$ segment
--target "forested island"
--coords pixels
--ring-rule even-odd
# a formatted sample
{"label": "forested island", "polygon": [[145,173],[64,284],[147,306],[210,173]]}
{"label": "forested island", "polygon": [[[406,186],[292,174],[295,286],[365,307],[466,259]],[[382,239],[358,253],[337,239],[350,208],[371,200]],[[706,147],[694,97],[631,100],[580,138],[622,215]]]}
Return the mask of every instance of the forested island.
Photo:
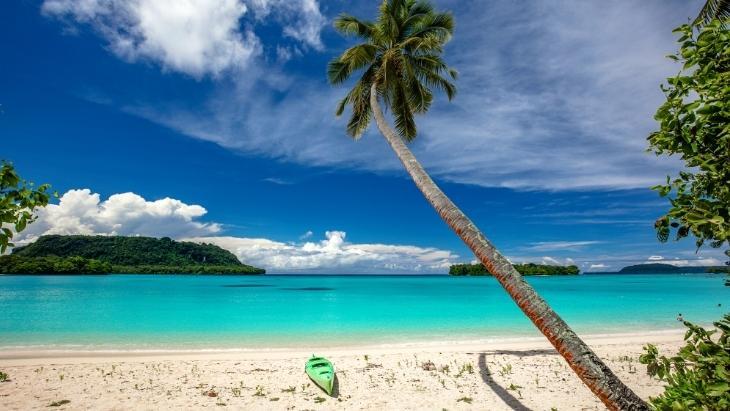
{"label": "forested island", "polygon": [[175,241],[169,238],[106,236],[75,236],[47,235],[28,245],[15,248],[10,255],[0,256],[0,274],[99,274],[116,273],[141,274],[264,274],[266,270],[241,263],[234,254],[215,245]]}
{"label": "forested island", "polygon": [[[533,275],[579,275],[580,270],[576,265],[562,266],[537,264],[531,263],[525,264],[513,264],[514,268],[521,274],[526,276]],[[483,264],[456,264],[450,266],[449,275],[458,276],[484,276],[491,275]]]}
{"label": "forested island", "polygon": [[730,272],[730,267],[716,266],[683,267],[662,263],[647,263],[628,266],[621,269],[618,273],[644,274],[671,273],[726,273]]}

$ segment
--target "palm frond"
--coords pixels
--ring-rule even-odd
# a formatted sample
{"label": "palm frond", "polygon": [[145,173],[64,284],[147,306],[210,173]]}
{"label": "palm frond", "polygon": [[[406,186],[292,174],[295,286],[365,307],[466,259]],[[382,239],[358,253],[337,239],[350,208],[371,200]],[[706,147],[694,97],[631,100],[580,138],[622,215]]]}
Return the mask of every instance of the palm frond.
{"label": "palm frond", "polygon": [[375,58],[376,51],[376,47],[367,43],[362,43],[345,50],[338,58],[332,60],[328,65],[327,75],[331,84],[340,84],[349,78],[352,73],[372,63]]}
{"label": "palm frond", "polygon": [[355,139],[359,139],[369,124],[372,112],[370,104],[370,89],[373,82],[376,65],[371,65],[363,74],[343,100],[339,102],[336,114],[341,115],[348,104],[352,106],[352,112],[347,127],[348,134]]}
{"label": "palm frond", "polygon": [[409,33],[413,32],[413,27],[420,21],[433,13],[433,8],[429,2],[424,1],[420,1],[414,4],[414,5],[409,11],[408,17],[404,20],[403,24],[402,33]]}
{"label": "palm frond", "polygon": [[346,36],[357,36],[366,39],[372,38],[374,27],[372,22],[360,20],[353,16],[342,13],[334,21],[333,26],[337,31]]}
{"label": "palm frond", "polygon": [[355,139],[359,139],[367,128],[369,124],[372,113],[369,98],[370,100],[370,87],[359,82],[358,83],[360,91],[352,96],[350,100],[352,104],[352,113],[349,121],[347,125],[347,131],[349,135]]}
{"label": "palm frond", "polygon": [[407,16],[408,12],[408,7],[410,2],[406,0],[388,0],[388,8],[395,21],[400,25]]}
{"label": "palm frond", "polygon": [[430,72],[441,75],[443,73],[447,73],[453,80],[458,74],[456,71],[448,67],[445,63],[439,56],[431,54],[425,54],[423,55],[409,55],[406,57],[409,63],[417,74],[423,72]]}
{"label": "palm frond", "polygon": [[412,77],[408,83],[408,102],[414,113],[425,113],[430,108],[433,98],[432,92],[427,88],[416,78]]}
{"label": "palm frond", "polygon": [[427,87],[439,89],[447,94],[447,99],[452,100],[455,96],[456,92],[456,88],[454,84],[449,81],[441,76],[433,72],[429,71],[418,71],[417,73],[419,80],[423,82]]}
{"label": "palm frond", "polygon": [[408,19],[433,13],[433,7],[430,2],[421,0],[422,1],[415,1],[411,7],[409,8]]}
{"label": "palm frond", "polygon": [[356,84],[348,93],[338,104],[336,111],[336,116],[338,117],[342,115],[347,105],[352,103],[355,96],[362,92],[361,87],[361,82],[357,82]]}
{"label": "palm frond", "polygon": [[359,44],[349,48],[340,56],[340,61],[348,64],[353,71],[363,67],[368,64],[372,63],[375,57],[376,51],[377,51],[375,45],[364,43],[366,44]]}
{"label": "palm frond", "polygon": [[730,0],[707,0],[700,12],[692,24],[699,25],[703,25],[708,23],[715,19],[719,19],[726,22],[730,19]]}
{"label": "palm frond", "polygon": [[417,131],[413,115],[413,111],[408,101],[407,93],[402,83],[398,83],[394,88],[394,93],[391,108],[393,112],[394,122],[395,127],[399,134],[408,141],[412,141],[416,136]]}
{"label": "palm frond", "polygon": [[435,36],[429,35],[431,36],[419,37],[409,37],[399,44],[401,46],[412,55],[424,55],[438,53],[440,53],[444,50],[442,46],[443,42]]}
{"label": "palm frond", "polygon": [[384,0],[380,7],[380,10],[377,23],[380,32],[384,39],[386,39],[391,43],[398,38],[399,33],[398,24],[395,13],[394,6],[390,1]]}
{"label": "palm frond", "polygon": [[[340,117],[349,103],[354,105],[355,101],[363,96],[372,84],[376,65],[371,65],[363,74],[359,80],[347,94],[338,104],[336,112],[336,116]],[[369,91],[366,96],[369,100]]]}
{"label": "palm frond", "polygon": [[343,62],[336,58],[329,62],[327,68],[327,73],[328,81],[332,84],[339,84],[343,82],[348,79],[351,73],[348,64]]}
{"label": "palm frond", "polygon": [[447,42],[453,33],[454,26],[453,17],[450,13],[439,13],[437,14],[429,14],[419,19],[415,22],[411,28],[411,32],[407,33],[409,37],[419,37],[423,38],[430,37],[437,39],[443,44]]}

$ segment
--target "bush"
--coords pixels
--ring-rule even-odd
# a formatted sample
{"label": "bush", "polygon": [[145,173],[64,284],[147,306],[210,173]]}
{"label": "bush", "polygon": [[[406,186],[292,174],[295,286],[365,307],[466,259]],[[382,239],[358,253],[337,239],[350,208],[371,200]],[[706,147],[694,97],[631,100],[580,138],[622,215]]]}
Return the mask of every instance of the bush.
{"label": "bush", "polygon": [[[663,197],[667,197],[671,206],[668,212],[654,223],[658,238],[663,242],[667,241],[672,231],[676,232],[676,240],[693,235],[698,248],[707,242],[714,248],[727,247],[730,243],[730,170],[727,163],[730,156],[730,134],[727,129],[730,122],[730,24],[720,20],[715,20],[700,28],[686,23],[673,31],[679,35],[680,52],[668,57],[681,64],[682,69],[677,75],[667,79],[667,84],[662,86],[667,99],[656,112],[655,118],[661,127],[648,137],[650,148],[655,154],[679,157],[684,161],[684,167],[674,179],[667,177],[666,183],[651,187]],[[730,258],[730,249],[726,249],[725,254]]]}
{"label": "bush", "polygon": [[[684,337],[686,344],[676,355],[670,358],[660,356],[656,347],[650,344],[644,347],[646,353],[640,356],[639,362],[647,365],[647,373],[668,383],[663,394],[649,400],[657,410],[670,410],[674,411],[703,409],[704,410],[730,410],[730,314],[726,314],[722,320],[714,323],[716,330],[706,330],[689,322],[683,322],[689,328]],[[720,335],[716,340],[711,337],[719,331]]]}

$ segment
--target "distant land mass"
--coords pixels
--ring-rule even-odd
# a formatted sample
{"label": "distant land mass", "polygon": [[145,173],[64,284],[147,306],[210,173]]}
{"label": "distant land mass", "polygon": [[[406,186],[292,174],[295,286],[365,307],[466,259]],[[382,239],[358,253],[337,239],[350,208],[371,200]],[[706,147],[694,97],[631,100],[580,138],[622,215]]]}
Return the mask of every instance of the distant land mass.
{"label": "distant land mass", "polygon": [[658,273],[726,273],[730,271],[730,267],[716,266],[681,267],[663,263],[648,263],[646,264],[638,264],[624,267],[618,272],[621,273],[651,274]]}
{"label": "distant land mass", "polygon": [[[521,274],[525,276],[534,275],[577,275],[581,272],[578,267],[574,265],[565,266],[547,265],[529,263],[525,264],[513,264],[514,268]],[[483,264],[456,264],[450,266],[449,275],[458,276],[484,276],[491,275]]]}
{"label": "distant land mass", "polygon": [[234,254],[213,244],[203,244],[175,241],[166,237],[161,238],[143,237],[63,235],[47,235],[30,244],[15,248],[11,255],[0,256],[0,274],[94,274],[117,273],[144,274],[264,274],[266,270],[241,263]]}

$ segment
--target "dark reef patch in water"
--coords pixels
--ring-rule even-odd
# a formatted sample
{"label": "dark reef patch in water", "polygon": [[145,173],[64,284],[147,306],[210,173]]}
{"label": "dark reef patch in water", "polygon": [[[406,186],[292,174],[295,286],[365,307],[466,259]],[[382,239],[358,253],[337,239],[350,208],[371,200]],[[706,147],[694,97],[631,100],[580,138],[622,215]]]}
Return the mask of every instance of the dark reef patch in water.
{"label": "dark reef patch in water", "polygon": [[335,290],[334,288],[324,287],[300,287],[296,288],[282,288],[282,290],[301,291],[331,291]]}
{"label": "dark reef patch in water", "polygon": [[266,284],[225,284],[227,285],[223,285],[220,287],[233,288],[247,288],[266,287],[272,287],[272,285]]}

